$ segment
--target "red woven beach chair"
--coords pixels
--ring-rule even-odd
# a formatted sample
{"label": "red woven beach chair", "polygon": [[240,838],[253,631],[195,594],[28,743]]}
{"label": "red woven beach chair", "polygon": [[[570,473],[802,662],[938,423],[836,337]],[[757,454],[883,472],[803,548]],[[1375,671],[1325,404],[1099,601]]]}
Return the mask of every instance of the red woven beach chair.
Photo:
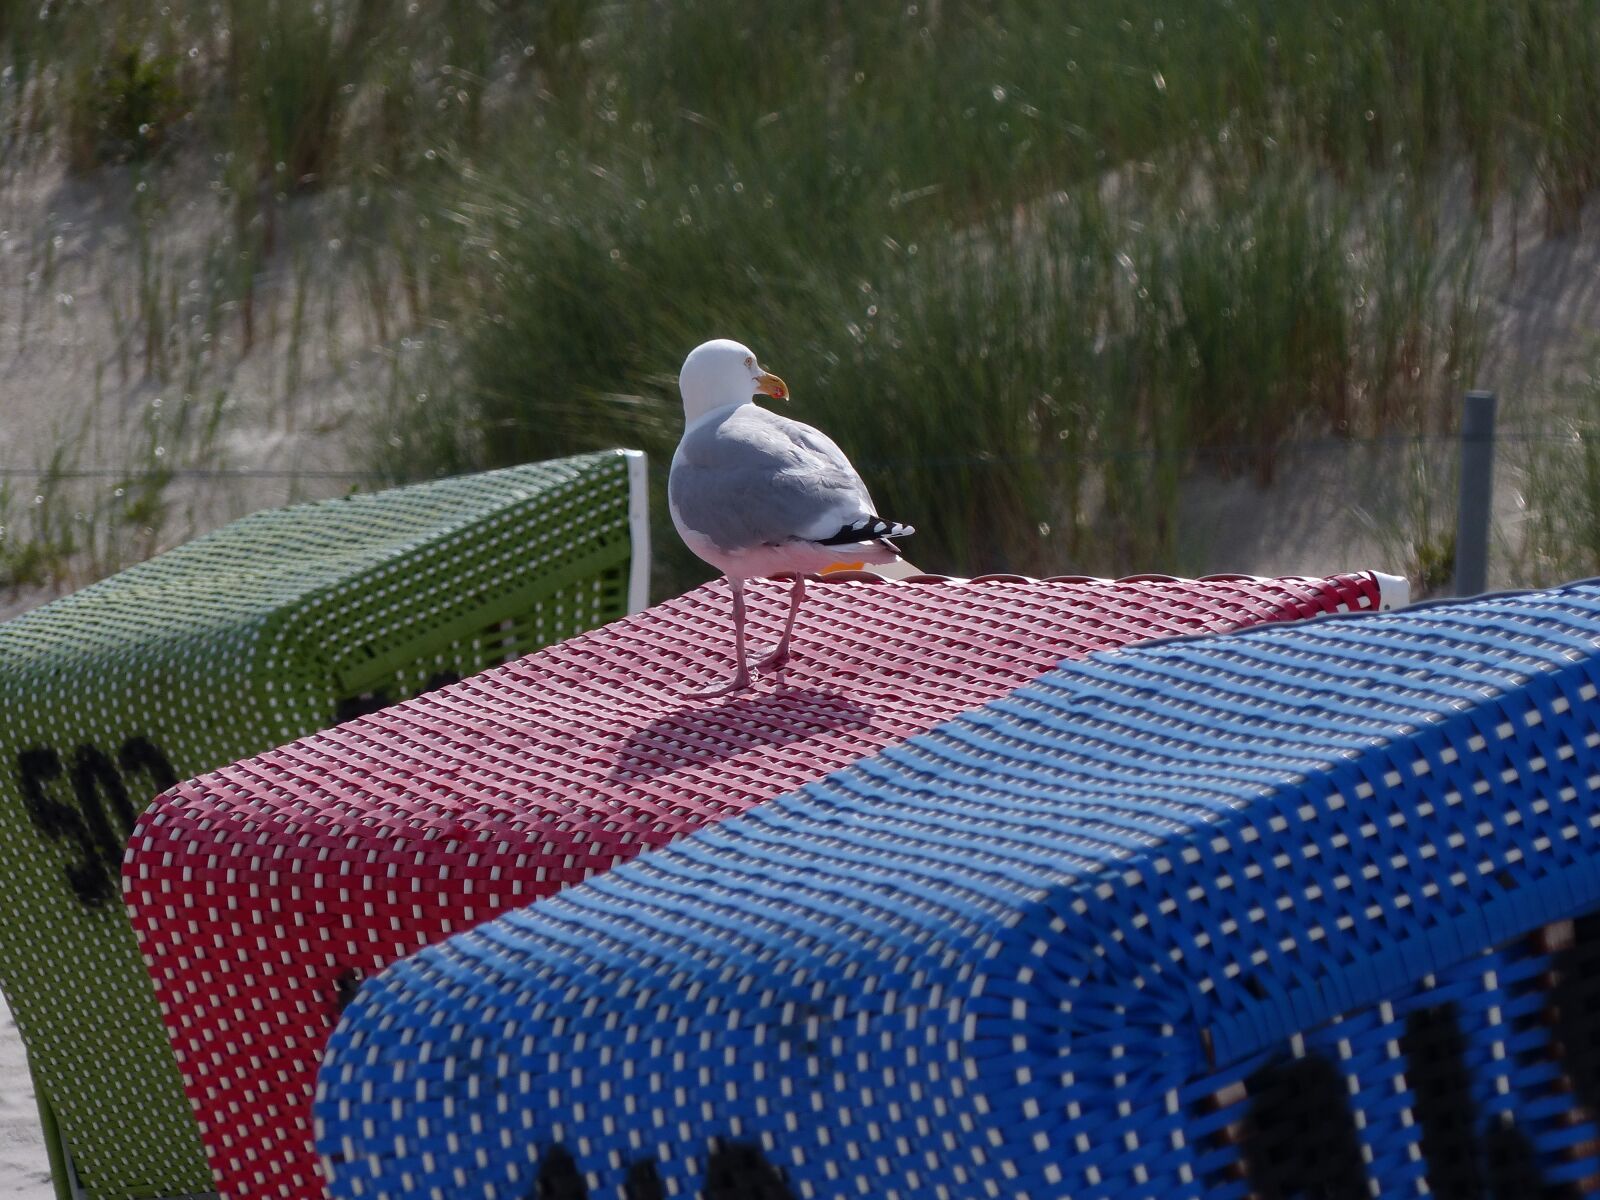
{"label": "red woven beach chair", "polygon": [[[727,587],[717,583],[521,660],[183,784],[160,797],[137,823],[123,870],[124,893],[220,1191],[228,1200],[267,1197],[313,1200],[323,1194],[312,1140],[311,1101],[317,1063],[336,1018],[364,977],[402,956],[706,824],[736,814],[1007,692],[1066,660],[1133,641],[1384,606],[1384,582],[1361,573],[1320,580],[1020,579],[874,581],[836,576],[817,586],[801,614],[792,666],[745,693],[699,703],[683,695],[726,674],[729,635]],[[772,639],[787,608],[787,585],[761,581],[751,587],[754,643]]]}

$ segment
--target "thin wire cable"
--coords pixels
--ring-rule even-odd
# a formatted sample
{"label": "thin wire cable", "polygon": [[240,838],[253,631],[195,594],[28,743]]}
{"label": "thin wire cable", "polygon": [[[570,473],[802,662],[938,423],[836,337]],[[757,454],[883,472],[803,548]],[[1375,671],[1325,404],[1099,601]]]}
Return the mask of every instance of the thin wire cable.
{"label": "thin wire cable", "polygon": [[[1272,444],[1238,443],[1206,446],[1142,447],[1123,450],[1062,451],[1025,455],[978,453],[951,455],[860,459],[861,468],[887,470],[915,467],[990,466],[1071,462],[1105,462],[1166,458],[1177,460],[1243,456],[1267,452],[1276,457],[1323,451],[1435,446],[1448,448],[1460,445],[1458,435],[1394,435],[1361,438],[1325,437]],[[350,471],[271,468],[184,468],[140,470],[105,466],[65,469],[0,466],[0,478],[99,479],[139,479],[154,475],[193,480],[268,479],[400,483],[421,481],[441,476],[370,471]],[[1577,446],[1581,440],[1577,430],[1560,431],[1497,431],[1496,444]]]}

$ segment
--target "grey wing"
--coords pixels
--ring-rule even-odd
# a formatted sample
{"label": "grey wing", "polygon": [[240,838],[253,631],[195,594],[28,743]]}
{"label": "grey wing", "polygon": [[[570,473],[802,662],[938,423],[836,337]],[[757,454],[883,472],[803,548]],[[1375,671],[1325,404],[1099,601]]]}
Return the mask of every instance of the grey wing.
{"label": "grey wing", "polygon": [[872,513],[871,499],[862,481],[837,445],[819,431],[754,406],[745,406],[733,418],[689,431],[675,454],[669,478],[669,498],[678,521],[725,551],[800,539],[823,539]]}

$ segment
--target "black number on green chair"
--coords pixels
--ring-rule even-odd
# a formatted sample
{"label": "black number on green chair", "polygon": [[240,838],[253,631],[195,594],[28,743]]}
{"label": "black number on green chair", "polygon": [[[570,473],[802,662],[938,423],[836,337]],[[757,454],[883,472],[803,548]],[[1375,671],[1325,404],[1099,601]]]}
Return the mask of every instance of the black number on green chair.
{"label": "black number on green chair", "polygon": [[[72,788],[81,814],[99,848],[104,866],[111,879],[115,880],[127,837],[131,833],[135,815],[120,775],[111,759],[95,747],[85,744],[76,748],[71,775]],[[113,816],[121,829],[113,828]]]}
{"label": "black number on green chair", "polygon": [[113,892],[98,859],[98,846],[78,810],[51,797],[45,786],[64,775],[64,766],[58,753],[50,747],[35,747],[19,752],[17,763],[20,786],[28,816],[35,826],[50,839],[76,843],[80,857],[65,867],[67,882],[82,903],[96,906],[110,898]]}
{"label": "black number on green chair", "polygon": [[160,749],[145,737],[135,736],[125,741],[118,755],[118,761],[125,775],[143,772],[151,785],[138,791],[141,796],[153,797],[177,785],[180,781],[176,770]]}
{"label": "black number on green chair", "polygon": [[[178,782],[177,773],[165,755],[150,740],[136,735],[124,741],[116,761],[93,745],[83,744],[75,749],[70,774],[57,750],[49,747],[33,747],[20,752],[17,759],[18,777],[28,817],[37,829],[52,840],[74,843],[79,855],[63,869],[69,886],[82,904],[93,907],[104,904],[118,895],[120,863],[139,806]],[[54,797],[48,787],[67,775],[75,806]],[[128,779],[141,773],[147,782],[133,789],[140,801],[137,807],[131,798]]]}

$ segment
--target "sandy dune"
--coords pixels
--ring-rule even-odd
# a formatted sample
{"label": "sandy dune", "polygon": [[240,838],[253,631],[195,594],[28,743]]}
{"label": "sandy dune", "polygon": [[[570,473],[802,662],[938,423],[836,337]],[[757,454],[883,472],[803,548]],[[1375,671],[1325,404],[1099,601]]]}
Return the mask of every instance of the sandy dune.
{"label": "sandy dune", "polygon": [[52,1200],[54,1194],[24,1049],[16,1025],[4,1000],[0,997],[0,1195],[7,1200]]}

